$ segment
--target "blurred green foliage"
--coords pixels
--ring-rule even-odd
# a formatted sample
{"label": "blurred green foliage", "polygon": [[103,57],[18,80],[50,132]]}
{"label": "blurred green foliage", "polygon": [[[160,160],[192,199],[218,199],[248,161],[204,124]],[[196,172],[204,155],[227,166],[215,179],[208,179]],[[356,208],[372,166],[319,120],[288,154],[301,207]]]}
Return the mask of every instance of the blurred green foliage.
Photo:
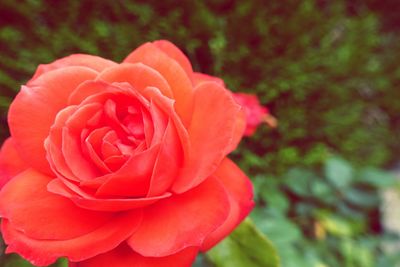
{"label": "blurred green foliage", "polygon": [[[0,266],[5,267],[35,267],[35,266],[24,260],[22,258],[15,254],[10,254],[12,255],[8,255],[4,261],[4,262],[3,266],[1,260],[0,262]],[[55,263],[49,266],[50,267],[68,267],[68,262],[62,258]]]}
{"label": "blurred green foliage", "polygon": [[273,245],[255,226],[250,219],[246,219],[243,223],[241,223],[233,233],[219,244],[208,252],[207,256],[212,263],[216,267],[279,267],[280,263],[276,250]]}
{"label": "blurred green foliage", "polygon": [[[395,255],[387,255],[380,250],[381,243],[397,238],[382,232],[380,224],[378,191],[394,184],[387,174],[371,167],[365,168],[360,166],[388,166],[397,160],[397,152],[400,148],[400,94],[399,41],[396,21],[400,7],[395,0],[380,1],[376,0],[356,1],[297,0],[273,1],[254,0],[162,1],[107,1],[87,0],[83,1],[39,0],[1,0],[0,6],[0,142],[7,136],[6,115],[9,104],[19,89],[33,74],[38,64],[47,63],[72,53],[91,53],[120,62],[133,49],[144,42],[159,39],[169,39],[183,49],[193,64],[195,70],[222,77],[233,91],[255,93],[279,120],[279,126],[276,130],[262,126],[255,136],[244,140],[233,156],[245,171],[254,178],[258,204],[252,216],[257,225],[276,245],[284,267],[367,267],[371,266],[392,267],[398,260]],[[23,266],[15,256],[7,256],[8,266]],[[200,257],[196,266],[209,266],[210,258]],[[331,157],[332,153],[340,155],[349,161]]]}
{"label": "blurred green foliage", "polygon": [[194,267],[261,267],[281,267],[281,262],[279,256],[275,247],[272,243],[257,227],[251,219],[247,218],[233,231],[231,235],[226,238],[205,254],[200,254],[197,258],[193,266]]}
{"label": "blurred green foliage", "polygon": [[348,162],[340,158],[334,157],[328,159],[322,168],[318,171],[295,167],[290,169],[281,177],[277,177],[261,174],[254,179],[258,204],[251,216],[260,230],[274,243],[279,253],[283,267],[391,267],[400,265],[400,257],[398,253],[391,254],[382,250],[383,246],[395,242],[399,242],[399,237],[393,233],[383,232],[378,209],[382,200],[378,192],[383,189],[399,187],[398,182],[392,174],[371,167],[355,168]]}

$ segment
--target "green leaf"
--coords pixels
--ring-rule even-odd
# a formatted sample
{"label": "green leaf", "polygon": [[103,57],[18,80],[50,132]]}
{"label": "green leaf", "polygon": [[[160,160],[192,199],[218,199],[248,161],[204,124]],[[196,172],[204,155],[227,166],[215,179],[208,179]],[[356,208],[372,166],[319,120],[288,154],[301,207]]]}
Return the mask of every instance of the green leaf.
{"label": "green leaf", "polygon": [[308,196],[310,193],[310,188],[311,181],[315,180],[315,174],[308,170],[307,170],[300,168],[291,168],[286,175],[285,183],[290,190],[296,194],[300,196]]}
{"label": "green leaf", "polygon": [[328,211],[317,211],[317,217],[319,222],[325,230],[333,235],[340,237],[351,237],[362,232],[365,227],[364,223],[362,221],[352,220],[348,218],[345,218],[335,214]]}
{"label": "green leaf", "polygon": [[256,227],[250,219],[246,219],[234,232],[217,246],[207,253],[207,256],[212,263],[217,267],[277,267],[281,265],[276,250],[272,244]]}
{"label": "green leaf", "polygon": [[351,204],[356,205],[360,207],[373,208],[378,206],[379,204],[379,196],[370,192],[356,188],[349,188],[344,191],[344,195],[345,199],[351,203]]}
{"label": "green leaf", "polygon": [[58,260],[55,264],[51,265],[51,267],[68,267],[68,263],[67,259],[63,258],[62,258]]}
{"label": "green leaf", "polygon": [[198,255],[195,262],[194,262],[192,267],[214,267],[210,265],[206,260],[205,256],[202,254],[198,254]]}
{"label": "green leaf", "polygon": [[249,218],[253,219],[259,231],[260,231],[270,239],[276,246],[281,245],[287,245],[299,240],[302,238],[302,233],[298,226],[290,220],[283,214],[277,209],[256,207],[251,214]]}
{"label": "green leaf", "polygon": [[372,167],[368,167],[363,169],[362,169],[357,176],[357,181],[361,183],[368,184],[375,187],[382,188],[386,188],[395,186],[399,184],[394,174],[386,171],[380,170]]}
{"label": "green leaf", "polygon": [[[4,267],[36,267],[27,261],[22,258],[16,254],[11,254],[6,257]],[[68,267],[68,263],[67,260],[63,259],[60,259],[55,263],[49,266],[50,267]],[[2,265],[0,265],[0,266],[4,266]]]}
{"label": "green leaf", "polygon": [[11,254],[13,255],[8,255],[6,258],[4,267],[34,267],[34,265],[32,265],[16,254]]}
{"label": "green leaf", "polygon": [[344,160],[340,158],[335,157],[328,160],[325,165],[325,172],[326,176],[330,182],[338,188],[341,189],[345,187],[349,186],[352,181],[353,174],[353,170],[350,164]]}
{"label": "green leaf", "polygon": [[311,190],[311,194],[319,201],[326,203],[334,203],[336,199],[335,199],[334,191],[331,185],[324,180],[320,179],[322,178],[317,178],[313,180],[310,186]]}

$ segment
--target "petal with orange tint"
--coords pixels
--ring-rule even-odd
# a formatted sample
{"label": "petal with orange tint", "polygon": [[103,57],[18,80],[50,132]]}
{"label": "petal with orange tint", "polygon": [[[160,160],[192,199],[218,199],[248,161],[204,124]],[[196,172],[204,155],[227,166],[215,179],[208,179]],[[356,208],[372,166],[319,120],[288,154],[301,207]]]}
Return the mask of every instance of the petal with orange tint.
{"label": "petal with orange tint", "polygon": [[137,253],[132,250],[129,246],[125,244],[121,244],[120,246],[113,250],[109,252],[95,257],[82,262],[74,263],[71,264],[70,267],[126,267],[170,267],[174,266],[181,267],[190,267],[194,261],[197,255],[198,249],[194,247],[189,247],[175,254],[164,257],[144,257]]}
{"label": "petal with orange tint", "polygon": [[170,86],[165,79],[160,73],[148,66],[140,63],[131,64],[129,63],[122,63],[122,64],[106,70],[99,75],[98,80],[102,80],[109,83],[118,82],[126,82],[130,84],[136,91],[142,92],[146,88],[150,86],[158,88],[164,95],[168,97],[172,97],[172,92]]}
{"label": "petal with orange tint", "polygon": [[170,121],[165,131],[163,139],[161,141],[161,145],[157,159],[155,163],[152,175],[151,180],[148,196],[156,196],[162,194],[168,190],[172,184],[178,173],[179,168],[182,163],[183,154],[182,147],[180,143],[179,136],[175,127],[172,121]]}
{"label": "petal with orange tint", "polygon": [[23,161],[16,150],[14,142],[11,137],[4,142],[1,148],[0,153],[0,189],[10,180],[15,176],[29,167],[27,163]]}
{"label": "petal with orange tint", "polygon": [[61,195],[70,199],[78,206],[85,209],[100,211],[121,211],[139,208],[147,206],[152,204],[160,200],[170,197],[172,193],[166,193],[162,195],[156,197],[144,198],[134,198],[106,199],[96,198],[89,196],[82,197],[75,192],[58,179],[53,179],[48,185],[48,190],[53,193]]}
{"label": "petal with orange tint", "polygon": [[[237,122],[236,120],[235,132],[233,140],[231,146],[228,150],[231,151],[235,150],[237,146],[241,140],[244,134],[244,132],[246,128],[246,113],[244,109],[242,107],[242,109],[238,115]],[[195,86],[197,86],[201,83],[206,82],[215,82],[222,86],[223,87],[225,87],[224,81],[220,78],[201,73],[195,72],[193,75],[193,82]],[[231,92],[228,88],[227,91]]]}
{"label": "petal with orange tint", "polygon": [[46,138],[44,146],[47,153],[47,159],[54,173],[55,173],[59,176],[65,177],[79,182],[79,178],[74,175],[68,166],[65,161],[64,155],[62,153],[62,134],[63,128],[67,120],[75,113],[78,108],[77,106],[68,106],[59,112],[56,117],[54,124],[50,128],[49,136]]}
{"label": "petal with orange tint", "polygon": [[253,188],[251,182],[247,176],[242,172],[238,166],[226,157],[213,175],[215,177],[223,184],[229,196],[230,208],[231,206],[230,213],[226,221],[216,230],[207,237],[202,246],[201,250],[206,251],[215,245],[232,232],[237,225],[248,215],[254,206],[253,195]]}
{"label": "petal with orange tint", "polygon": [[116,92],[119,90],[118,89],[105,82],[101,81],[90,81],[92,80],[84,82],[77,87],[70,95],[68,102],[69,105],[78,105],[82,102],[87,98],[97,94],[108,92]]}
{"label": "petal with orange tint", "polygon": [[177,112],[185,125],[188,125],[191,119],[193,104],[193,90],[190,78],[179,64],[160,49],[152,43],[145,43],[130,54],[124,61],[127,63],[142,63],[158,71],[167,81],[173,93],[173,97],[176,101],[175,106]]}
{"label": "petal with orange tint", "polygon": [[176,192],[181,193],[199,184],[216,170],[222,160],[232,147],[232,142],[234,141],[237,118],[241,108],[233,99],[231,95],[227,90],[216,83],[212,82],[203,82],[195,90],[195,100],[192,121],[188,130],[191,147],[182,171],[172,188]]}
{"label": "petal with orange tint", "polygon": [[118,64],[114,62],[97,56],[82,54],[74,54],[69,56],[59,59],[51,63],[39,65],[33,77],[30,82],[47,72],[61,68],[72,66],[80,66],[87,67],[95,71],[100,72],[105,69],[114,66]]}
{"label": "petal with orange tint", "polygon": [[[165,191],[171,184],[176,177],[176,170],[182,166],[183,157],[188,153],[190,144],[188,134],[180,119],[177,115],[173,107],[173,100],[161,95],[159,91],[154,88],[150,87],[143,93],[151,100],[151,103],[154,111],[160,110],[161,112],[169,117],[168,127],[163,132],[162,148],[158,157],[157,160],[152,177],[151,183],[148,196],[155,196]],[[161,120],[157,119],[156,112],[153,112],[154,127],[160,128]],[[159,129],[156,129],[154,140],[160,140],[159,135],[160,137]]]}
{"label": "petal with orange tint", "polygon": [[153,42],[154,45],[161,50],[170,57],[180,64],[180,65],[185,71],[189,77],[191,77],[193,73],[193,69],[191,64],[189,60],[185,54],[176,46],[172,43],[166,40],[159,40]]}
{"label": "petal with orange tint", "polygon": [[82,150],[99,169],[100,170],[105,173],[111,173],[111,171],[103,161],[101,157],[101,151],[98,149],[101,145],[104,137],[106,133],[108,133],[111,129],[111,128],[107,126],[105,127],[98,128],[94,130],[83,140],[82,141]]}
{"label": "petal with orange tint", "polygon": [[[3,219],[2,224],[2,232],[4,240],[7,245],[6,253],[17,253],[35,265],[42,266],[46,266],[54,262],[61,257],[66,257],[72,261],[82,261],[112,250],[122,243],[126,238],[134,233],[140,223],[142,218],[142,214],[141,210],[136,210],[127,212],[116,214],[114,218],[100,227],[92,231],[75,238],[63,240],[55,240],[35,239],[30,237],[24,233],[14,228],[12,223],[7,219]],[[72,225],[65,225],[64,228],[68,228]]]}
{"label": "petal with orange tint", "polygon": [[96,179],[82,182],[82,185],[87,186],[93,186],[100,185],[96,193],[96,196],[101,197],[108,197],[112,196],[125,197],[143,197],[147,195],[149,189],[151,176],[156,159],[160,149],[160,144],[158,144],[145,151],[138,154],[134,155],[117,171],[108,175],[106,175],[97,181]]}
{"label": "petal with orange tint", "polygon": [[194,85],[194,86],[198,86],[200,83],[205,82],[215,82],[219,84],[221,86],[225,87],[225,84],[223,80],[217,77],[212,76],[205,74],[197,72],[194,72],[192,77]]}
{"label": "petal with orange tint", "polygon": [[62,127],[61,133],[62,135],[62,143],[60,148],[62,151],[63,157],[67,165],[74,175],[80,179],[83,180],[91,179],[98,176],[100,173],[93,163],[87,160],[87,158],[83,155],[81,145],[81,133],[84,128],[90,119],[94,117],[97,112],[102,109],[102,105],[98,103],[93,103],[78,107],[74,113],[70,115],[65,123]]}
{"label": "petal with orange tint", "polygon": [[236,119],[234,130],[233,139],[228,149],[228,152],[235,150],[242,139],[244,135],[244,133],[246,129],[247,124],[246,113],[244,109],[242,108],[241,108]]}
{"label": "petal with orange tint", "polygon": [[229,206],[228,197],[222,185],[214,178],[211,177],[197,187],[181,195],[176,195],[145,208],[144,213],[143,222],[136,232],[127,241],[133,250],[144,256],[151,257],[161,257],[173,254],[185,248],[192,246],[200,246],[208,235],[220,226],[226,219],[229,213]]}
{"label": "petal with orange tint", "polygon": [[28,169],[14,178],[10,182],[6,184],[0,193],[0,211],[1,217],[6,218],[11,222],[14,228],[24,232],[32,238],[45,239],[70,239],[87,233],[96,229],[111,219],[113,214],[102,212],[89,211],[78,207],[72,202],[66,198],[47,191],[47,184],[53,179],[31,169]]}
{"label": "petal with orange tint", "polygon": [[85,67],[67,67],[61,69],[55,70],[44,74],[30,84],[30,87],[23,87],[11,105],[9,111],[8,118],[11,134],[14,139],[18,151],[22,158],[36,168],[50,175],[51,171],[49,165],[46,159],[46,153],[44,147],[44,139],[48,136],[50,127],[54,122],[56,116],[59,111],[66,106],[70,94],[78,85],[87,80],[95,79],[97,72]]}

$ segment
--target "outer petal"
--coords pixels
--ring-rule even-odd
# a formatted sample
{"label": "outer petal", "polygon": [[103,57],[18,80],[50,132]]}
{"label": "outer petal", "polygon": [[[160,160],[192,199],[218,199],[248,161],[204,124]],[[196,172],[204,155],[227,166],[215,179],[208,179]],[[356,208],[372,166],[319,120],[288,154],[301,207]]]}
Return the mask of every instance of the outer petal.
{"label": "outer petal", "polygon": [[224,189],[220,183],[215,179],[210,177],[199,186],[183,194],[174,196],[168,199],[160,201],[147,208],[144,212],[143,222],[137,231],[128,239],[128,243],[133,250],[146,257],[161,257],[174,254],[183,249],[192,246],[200,246],[203,242],[205,238],[225,221],[229,212],[229,205],[228,198]]}
{"label": "outer petal", "polygon": [[68,199],[47,191],[47,184],[53,179],[30,169],[18,175],[7,184],[0,193],[0,212],[2,217],[6,218],[12,223],[13,227],[22,231],[26,234],[33,238],[46,239],[67,239],[76,237],[87,233],[96,229],[113,218],[113,213],[89,211],[78,207]]}
{"label": "outer petal", "polygon": [[[245,109],[243,107],[238,115],[238,117],[236,123],[235,132],[231,147],[230,147],[229,151],[233,151],[237,146],[241,140],[243,136],[244,132],[246,128],[246,121],[247,121]],[[206,74],[195,72],[192,77],[194,85],[197,86],[205,82],[215,82],[219,84],[221,86],[225,88],[225,85],[223,80],[217,77],[211,76]],[[232,93],[229,89],[226,90]],[[234,92],[232,96],[235,96]]]}
{"label": "outer petal", "polygon": [[20,157],[15,147],[14,141],[9,137],[3,144],[0,151],[0,189],[10,180],[19,173],[25,170],[29,167]]}
{"label": "outer petal", "polygon": [[253,188],[251,182],[238,166],[226,157],[219,167],[213,175],[220,181],[222,182],[229,195],[230,207],[230,213],[226,221],[215,231],[207,237],[202,246],[202,251],[206,251],[215,245],[230,233],[250,212],[254,206],[253,197]]}
{"label": "outer petal", "polygon": [[125,63],[112,68],[106,70],[99,75],[98,80],[103,80],[109,83],[116,82],[127,82],[140,92],[143,92],[144,89],[148,87],[155,87],[159,89],[164,95],[171,98],[173,94],[169,85],[165,79],[160,73],[146,65],[140,63],[132,64]]}
{"label": "outer petal", "polygon": [[102,81],[90,81],[92,80],[81,83],[73,92],[72,92],[69,98],[68,105],[78,105],[85,100],[90,97],[97,94],[109,92],[117,92],[117,88],[112,86],[109,84]]}
{"label": "outer petal", "polygon": [[169,267],[173,266],[180,267],[190,267],[194,261],[197,254],[198,249],[194,247],[190,247],[183,250],[175,254],[169,256],[163,257],[144,257],[137,253],[132,250],[129,246],[125,244],[121,244],[120,246],[113,250],[109,252],[95,257],[82,262],[74,263],[70,264],[70,267],[141,267]]}
{"label": "outer petal", "polygon": [[245,111],[243,107],[242,107],[238,113],[238,115],[236,119],[234,130],[233,139],[230,146],[228,150],[230,152],[236,149],[238,145],[242,139],[244,135],[246,128],[247,124],[247,120]]}
{"label": "outer petal", "polygon": [[128,63],[142,63],[149,66],[157,71],[166,79],[172,90],[174,99],[177,101],[175,106],[178,113],[185,125],[188,125],[192,114],[193,95],[192,84],[190,78],[176,61],[161,50],[151,43],[146,43],[133,51],[124,61]]}
{"label": "outer petal", "polygon": [[59,59],[49,64],[43,64],[38,67],[33,77],[30,82],[37,78],[43,74],[50,71],[70,66],[80,66],[87,67],[95,71],[100,72],[105,69],[114,66],[118,64],[114,62],[97,56],[82,54],[74,54],[69,56]]}
{"label": "outer petal", "polygon": [[203,82],[195,90],[195,100],[192,121],[188,130],[191,145],[191,149],[182,172],[176,181],[172,188],[174,192],[183,192],[197,185],[213,173],[219,165],[222,160],[230,150],[234,141],[237,118],[241,108],[233,99],[231,95],[227,90],[216,83],[212,82]]}
{"label": "outer petal", "polygon": [[225,87],[225,84],[223,80],[217,77],[211,76],[206,74],[195,72],[192,77],[194,85],[196,86],[200,84],[200,83],[207,82],[215,82],[224,87]]}
{"label": "outer petal", "polygon": [[49,165],[46,159],[46,153],[44,147],[44,139],[48,136],[50,127],[53,123],[56,116],[59,111],[66,106],[70,94],[79,84],[87,80],[94,79],[98,73],[86,67],[67,67],[61,69],[55,70],[44,74],[30,84],[30,87],[23,87],[10,107],[8,118],[11,134],[16,143],[17,149],[22,158],[32,166],[46,173],[51,173]]}
{"label": "outer petal", "polygon": [[3,219],[2,224],[2,231],[4,240],[8,246],[5,253],[16,252],[31,262],[32,264],[40,266],[46,266],[52,263],[59,257],[66,257],[72,261],[82,261],[114,249],[136,230],[141,221],[142,215],[141,210],[137,210],[129,212],[120,213],[107,223],[93,231],[81,236],[72,239],[64,240],[46,240],[34,239],[15,229],[11,223],[7,219]]}
{"label": "outer petal", "polygon": [[109,199],[95,198],[91,196],[85,195],[84,197],[80,195],[73,191],[73,189],[80,191],[79,187],[75,188],[69,188],[62,182],[58,179],[53,179],[48,185],[48,189],[49,191],[66,197],[70,199],[78,206],[85,209],[101,211],[120,211],[134,209],[150,205],[162,199],[170,197],[172,193],[166,193],[160,196],[147,198],[131,198]]}
{"label": "outer petal", "polygon": [[185,71],[189,77],[191,77],[193,73],[192,65],[191,64],[189,60],[183,52],[176,46],[172,43],[166,40],[159,40],[152,43],[170,57],[174,59]]}

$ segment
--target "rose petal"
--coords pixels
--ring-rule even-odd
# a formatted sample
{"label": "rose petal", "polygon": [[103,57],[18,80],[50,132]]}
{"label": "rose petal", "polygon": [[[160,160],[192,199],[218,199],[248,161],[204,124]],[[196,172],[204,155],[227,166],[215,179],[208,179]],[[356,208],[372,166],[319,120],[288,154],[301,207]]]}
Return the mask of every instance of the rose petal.
{"label": "rose petal", "polygon": [[241,108],[239,112],[238,113],[235,124],[233,138],[231,144],[228,149],[228,153],[233,151],[236,149],[243,137],[246,129],[247,123],[246,114],[244,108]]}
{"label": "rose petal", "polygon": [[[162,95],[155,88],[149,87],[144,93],[151,101],[153,112],[154,127],[161,128],[157,125],[163,124],[158,117],[158,113],[166,114],[169,118],[168,127],[170,127],[168,137],[167,139],[165,135],[167,131],[163,130],[162,135],[165,140],[160,142],[169,149],[168,150],[162,151],[153,172],[151,184],[148,196],[155,196],[170,187],[170,183],[176,178],[175,170],[182,165],[182,157],[188,153],[190,144],[188,134],[180,119],[173,108],[174,101]],[[156,129],[155,137],[152,139],[160,140],[160,129]],[[166,146],[164,142],[170,143]]]}
{"label": "rose petal", "polygon": [[168,190],[171,186],[178,173],[178,170],[182,163],[183,153],[178,134],[173,122],[169,121],[168,125],[163,138],[161,142],[161,146],[154,167],[152,175],[151,180],[148,196],[156,196],[161,194]]}
{"label": "rose petal", "polygon": [[152,123],[152,127],[154,130],[152,133],[151,145],[153,145],[161,142],[168,124],[168,119],[167,115],[158,105],[154,103],[152,99],[151,99],[150,103],[150,107],[149,109],[151,117]]}
{"label": "rose petal", "polygon": [[236,226],[248,215],[254,206],[253,195],[253,188],[251,182],[246,175],[242,172],[238,166],[226,157],[213,175],[215,177],[223,184],[229,196],[230,206],[230,213],[226,221],[216,230],[207,237],[202,246],[202,251],[206,251],[215,245],[224,238],[231,233]]}
{"label": "rose petal", "polygon": [[124,61],[128,63],[142,63],[158,71],[167,81],[173,93],[173,97],[176,101],[175,106],[177,112],[185,125],[188,125],[191,118],[193,103],[193,93],[191,80],[179,64],[174,59],[170,57],[152,43],[145,43],[130,54]]}
{"label": "rose petal", "polygon": [[149,189],[151,174],[161,145],[156,145],[151,148],[143,152],[132,156],[117,172],[102,177],[96,181],[96,179],[82,182],[82,185],[87,186],[100,186],[96,192],[96,196],[101,197],[108,197],[112,196],[125,197],[143,197],[147,195]]}
{"label": "rose petal", "polygon": [[32,166],[48,174],[52,173],[46,158],[46,153],[44,147],[44,139],[48,136],[50,127],[53,123],[58,112],[66,106],[70,94],[78,85],[87,80],[94,79],[98,73],[86,67],[67,67],[45,73],[31,83],[29,87],[23,87],[11,105],[9,111],[8,120],[12,137],[16,143],[16,147],[22,158]]}
{"label": "rose petal", "polygon": [[[236,120],[235,132],[231,146],[228,150],[231,151],[235,150],[239,143],[242,139],[244,132],[246,128],[246,113],[244,109],[242,108],[238,115],[237,122]],[[206,82],[215,82],[225,88],[225,84],[223,80],[217,77],[198,72],[193,73],[193,81],[195,86],[197,86],[201,83]],[[231,92],[228,88],[227,91]],[[235,94],[232,95],[235,96]]]}
{"label": "rose petal", "polygon": [[[8,246],[5,253],[17,253],[35,265],[42,266],[46,266],[54,262],[61,257],[66,257],[72,261],[82,261],[109,251],[115,248],[136,230],[141,221],[142,217],[141,209],[133,211],[120,213],[107,223],[91,232],[81,236],[72,239],[62,240],[46,240],[34,239],[15,229],[11,223],[7,219],[3,219],[2,224],[2,232],[4,240]],[[68,228],[71,226],[65,223],[64,227]]]}
{"label": "rose petal", "polygon": [[91,196],[87,196],[83,197],[78,195],[58,179],[53,179],[48,185],[48,190],[53,193],[66,197],[70,199],[78,206],[85,209],[101,211],[120,211],[134,209],[147,206],[152,204],[160,200],[170,197],[172,193],[166,193],[157,197],[143,198],[125,199],[127,198],[119,199],[105,199],[95,198]]}
{"label": "rose petal", "polygon": [[[228,150],[230,152],[236,149],[237,146],[241,140],[244,134],[244,132],[246,128],[246,113],[244,109],[242,108],[239,114],[237,119],[235,128],[235,132],[231,146]],[[221,86],[225,88],[225,85],[223,80],[217,77],[212,76],[205,74],[197,72],[193,74],[193,81],[195,86],[197,86],[201,83],[206,82],[215,82],[219,84]],[[235,98],[235,94],[233,94],[234,99],[236,100]],[[228,88],[227,91],[231,92]]]}
{"label": "rose petal", "polygon": [[98,128],[94,130],[85,138],[84,143],[82,146],[82,150],[86,153],[96,166],[105,173],[111,173],[110,169],[105,165],[103,161],[100,157],[101,153],[100,153],[99,149],[101,146],[104,135],[110,131],[112,129],[109,127],[101,127],[103,128]]}
{"label": "rose petal", "polygon": [[79,85],[70,95],[68,102],[69,105],[78,105],[82,102],[87,98],[97,94],[108,92],[117,92],[118,88],[114,87],[107,83],[102,81],[86,81]]}
{"label": "rose petal", "polygon": [[104,162],[110,169],[113,172],[115,172],[119,170],[127,161],[128,157],[124,155],[121,155],[117,156],[112,156],[108,158],[105,159]]}
{"label": "rose petal", "polygon": [[0,189],[10,180],[15,176],[29,167],[20,157],[15,147],[13,139],[11,137],[5,140],[1,148],[0,153]]}
{"label": "rose petal", "polygon": [[232,147],[232,143],[234,138],[237,118],[241,108],[233,99],[231,95],[227,90],[216,83],[212,82],[203,82],[195,90],[195,97],[193,117],[188,131],[191,147],[181,174],[180,174],[172,188],[174,192],[181,193],[199,184],[216,170],[222,160]]}
{"label": "rose petal", "polygon": [[31,169],[28,169],[14,178],[4,187],[0,193],[0,210],[1,216],[8,219],[12,224],[14,229],[18,229],[33,238],[48,239],[68,239],[76,237],[96,229],[112,218],[112,214],[85,210],[78,207],[69,200],[65,198],[47,191],[47,184],[53,179]]}
{"label": "rose petal", "polygon": [[[256,130],[261,123],[266,121],[267,114],[269,113],[268,109],[260,104],[259,100],[256,95],[243,93],[234,93],[233,96],[236,102],[243,107],[246,115],[246,127],[244,135],[249,136],[253,135]],[[273,124],[277,122],[269,121]],[[274,127],[274,125],[271,126]]]}
{"label": "rose petal", "polygon": [[56,117],[54,124],[51,126],[48,138],[46,138],[45,143],[45,149],[47,152],[47,159],[54,173],[61,177],[64,177],[75,181],[79,181],[80,179],[74,175],[67,165],[65,161],[64,155],[62,153],[62,134],[63,128],[66,122],[77,110],[77,106],[68,106],[59,112]]}
{"label": "rose petal", "polygon": [[198,249],[194,247],[189,247],[175,254],[169,256],[156,258],[152,257],[144,257],[137,253],[132,250],[129,246],[125,244],[121,244],[120,246],[113,250],[109,252],[95,257],[82,262],[75,263],[71,263],[69,267],[128,267],[168,267],[172,266],[185,267],[190,267],[194,261],[196,257]]}
{"label": "rose petal", "polygon": [[163,94],[169,97],[172,97],[172,92],[170,86],[167,82],[165,78],[158,72],[150,67],[140,63],[132,64],[128,63],[124,63],[117,66],[108,69],[103,72],[99,75],[98,80],[102,80],[109,83],[118,82],[126,82],[132,85],[137,91],[142,92],[145,88],[150,86],[158,88]]}
{"label": "rose petal", "polygon": [[117,63],[97,56],[82,54],[75,54],[59,59],[49,64],[43,64],[38,67],[33,77],[30,82],[31,82],[43,74],[50,71],[71,66],[80,66],[87,67],[95,71],[99,72],[107,68],[117,65]]}
{"label": "rose petal", "polygon": [[176,46],[172,43],[166,40],[159,40],[153,42],[154,45],[166,54],[177,62],[184,70],[188,76],[188,77],[192,77],[193,71],[192,66],[189,60],[183,52]]}
{"label": "rose petal", "polygon": [[193,81],[194,85],[194,86],[198,86],[200,83],[205,82],[215,82],[219,84],[220,86],[225,87],[225,84],[223,80],[217,77],[211,76],[206,74],[195,72],[194,72],[192,76]]}
{"label": "rose petal", "polygon": [[76,111],[72,114],[70,116],[62,127],[62,143],[61,147],[63,156],[66,163],[69,168],[75,176],[82,180],[86,180],[91,179],[100,175],[99,171],[92,162],[88,161],[86,157],[82,153],[81,142],[81,138],[80,138],[82,130],[84,129],[89,119],[93,117],[102,107],[99,103],[93,103],[78,107]]}
{"label": "rose petal", "polygon": [[144,256],[149,257],[161,257],[173,254],[185,248],[192,246],[200,246],[206,237],[223,223],[226,219],[229,213],[229,206],[228,197],[222,185],[214,178],[211,177],[197,187],[183,194],[174,196],[156,203],[146,208],[144,212],[143,222],[137,231],[129,238],[127,242],[135,251]]}

